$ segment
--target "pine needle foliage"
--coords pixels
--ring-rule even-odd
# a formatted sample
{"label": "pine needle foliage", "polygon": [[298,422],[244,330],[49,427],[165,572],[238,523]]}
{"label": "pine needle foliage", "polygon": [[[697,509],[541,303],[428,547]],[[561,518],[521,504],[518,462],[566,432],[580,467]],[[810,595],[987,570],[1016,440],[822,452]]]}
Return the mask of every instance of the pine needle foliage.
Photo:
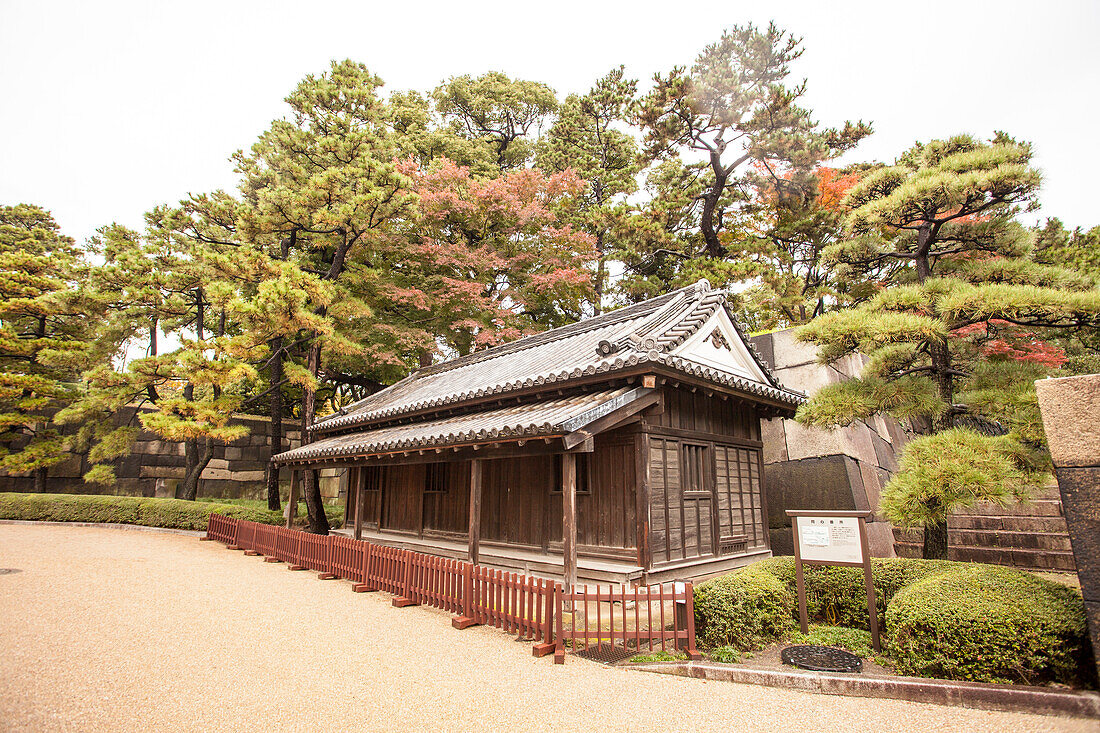
{"label": "pine needle foliage", "polygon": [[[834,429],[881,411],[914,422],[926,435],[909,445],[897,476],[884,488],[883,509],[900,525],[925,527],[925,557],[946,557],[946,516],[953,510],[979,500],[1003,500],[1034,484],[1047,464],[1032,382],[1059,365],[1059,350],[1043,341],[1052,335],[1093,331],[1100,325],[1100,294],[1091,273],[1039,261],[1035,233],[1018,224],[1017,213],[1036,207],[1040,175],[1031,165],[1032,147],[1000,133],[987,142],[963,135],[916,145],[890,165],[870,172],[851,188],[844,200],[846,237],[822,252],[840,278],[873,282],[880,290],[861,304],[819,317],[798,331],[799,338],[817,345],[819,359],[826,364],[858,352],[870,357],[859,378],[823,389],[797,413],[800,422]],[[1009,434],[995,437],[961,429],[955,423],[967,416],[999,421]]]}

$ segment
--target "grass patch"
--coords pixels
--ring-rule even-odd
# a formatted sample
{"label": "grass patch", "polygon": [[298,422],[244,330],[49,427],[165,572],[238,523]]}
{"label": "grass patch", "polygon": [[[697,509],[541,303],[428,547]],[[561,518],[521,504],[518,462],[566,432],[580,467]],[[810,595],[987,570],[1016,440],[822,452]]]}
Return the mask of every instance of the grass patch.
{"label": "grass patch", "polygon": [[825,646],[841,648],[862,658],[872,657],[873,649],[870,631],[846,627],[811,624],[808,634],[796,633],[790,638],[791,644],[804,644]]}
{"label": "grass patch", "polygon": [[643,663],[666,662],[687,660],[687,654],[680,652],[659,651],[649,654],[642,654],[633,656],[629,660],[630,663]]}

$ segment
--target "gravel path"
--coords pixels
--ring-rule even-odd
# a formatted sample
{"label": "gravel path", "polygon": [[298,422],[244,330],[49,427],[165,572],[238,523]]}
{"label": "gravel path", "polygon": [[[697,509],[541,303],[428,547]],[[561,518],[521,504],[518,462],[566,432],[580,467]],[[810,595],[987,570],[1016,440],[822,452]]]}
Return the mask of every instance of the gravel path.
{"label": "gravel path", "polygon": [[491,628],[453,629],[446,614],[423,608],[394,609],[387,594],[353,594],[345,581],[320,581],[313,572],[297,572],[185,536],[81,527],[0,525],[0,567],[21,570],[0,576],[0,730],[498,730],[841,730],[988,731],[1097,730],[1094,722],[880,700],[834,697],[609,669],[571,657],[563,667],[531,656],[529,646]]}

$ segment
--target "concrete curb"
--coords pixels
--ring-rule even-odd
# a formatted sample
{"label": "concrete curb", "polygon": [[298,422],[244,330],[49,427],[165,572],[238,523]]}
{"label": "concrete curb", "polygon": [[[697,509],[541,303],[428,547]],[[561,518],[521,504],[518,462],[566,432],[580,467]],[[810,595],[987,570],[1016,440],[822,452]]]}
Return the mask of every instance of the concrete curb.
{"label": "concrete curb", "polygon": [[827,673],[756,670],[705,662],[680,662],[674,663],[626,664],[621,668],[663,674],[776,687],[812,693],[890,699],[981,709],[1091,718],[1100,718],[1100,693],[1088,691],[1055,690],[1047,688],[931,679],[927,678],[850,675]]}
{"label": "concrete curb", "polygon": [[75,522],[33,520],[17,520],[1,519],[0,525],[8,524],[13,525],[32,525],[55,526],[84,527],[93,527],[152,532],[170,533],[198,537],[205,535],[205,530],[188,530],[173,528],[167,528],[115,523]]}

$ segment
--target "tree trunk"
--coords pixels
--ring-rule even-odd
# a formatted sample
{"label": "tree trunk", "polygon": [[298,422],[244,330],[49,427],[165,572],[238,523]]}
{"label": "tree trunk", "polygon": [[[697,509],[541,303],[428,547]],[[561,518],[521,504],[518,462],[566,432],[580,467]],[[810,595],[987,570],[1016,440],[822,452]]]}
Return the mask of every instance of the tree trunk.
{"label": "tree trunk", "polygon": [[710,157],[710,165],[715,177],[714,181],[704,195],[704,204],[701,219],[701,232],[704,238],[706,255],[713,259],[721,259],[726,253],[725,247],[721,244],[714,222],[714,216],[717,209],[717,205],[725,189],[730,173],[722,166],[721,159],[722,149],[711,150]]}
{"label": "tree trunk", "polygon": [[197,497],[197,490],[201,475],[213,456],[214,450],[213,440],[209,438],[202,442],[200,451],[200,442],[196,440],[185,441],[185,457],[186,469],[184,478],[177,490],[177,498],[190,501],[195,501]]}
{"label": "tree trunk", "polygon": [[[281,388],[276,388],[270,397],[270,451],[273,456],[283,451],[283,432],[282,417],[283,409]],[[279,481],[279,467],[269,460],[267,467],[267,478],[266,485],[268,509],[276,512],[281,511]],[[277,385],[283,380],[283,358],[282,349],[283,341],[282,337],[276,337],[272,342],[273,357],[269,372],[271,385]]]}
{"label": "tree trunk", "polygon": [[924,534],[922,554],[923,559],[930,560],[937,559],[948,560],[948,527],[946,521],[924,527]]}
{"label": "tree trunk", "polygon": [[[312,533],[327,535],[330,529],[324,510],[316,471],[308,469],[303,469],[303,487],[307,508],[309,529]],[[311,441],[307,428],[314,422],[315,412],[315,391],[311,389],[305,389],[303,397],[302,422],[301,428],[302,440],[303,445]],[[310,348],[308,360],[308,367],[311,374],[316,378],[319,373],[321,345],[315,342]]]}
{"label": "tree trunk", "polygon": [[597,270],[595,275],[594,288],[595,297],[594,308],[594,315],[600,315],[602,312],[602,299],[605,291],[606,269],[606,256],[604,244],[604,231],[597,232],[596,243],[596,247],[598,255]]}

